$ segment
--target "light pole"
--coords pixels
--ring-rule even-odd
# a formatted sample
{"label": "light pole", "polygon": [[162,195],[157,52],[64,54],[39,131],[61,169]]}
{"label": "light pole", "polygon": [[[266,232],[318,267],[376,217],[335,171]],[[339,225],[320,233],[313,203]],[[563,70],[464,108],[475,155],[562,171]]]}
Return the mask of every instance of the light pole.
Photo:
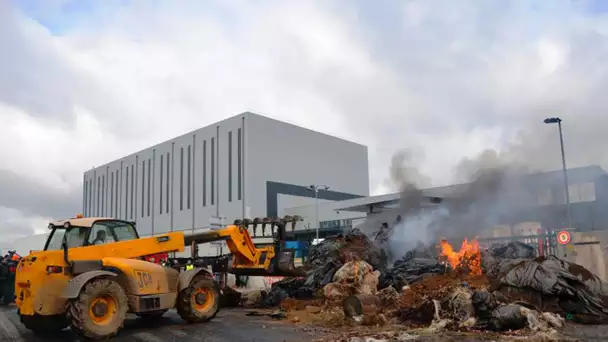
{"label": "light pole", "polygon": [[544,123],[547,124],[553,124],[557,123],[559,132],[560,144],[562,160],[562,164],[564,177],[565,195],[566,196],[567,212],[568,228],[572,228],[571,207],[569,193],[568,177],[567,172],[565,156],[562,129],[561,122],[563,121],[558,117],[545,118]]}
{"label": "light pole", "polygon": [[317,185],[313,184],[307,188],[315,193],[315,219],[317,224],[316,225],[316,240],[318,244],[319,236],[319,231],[320,225],[318,208],[318,195],[319,189],[325,190],[326,191],[330,189],[330,187],[325,185]]}

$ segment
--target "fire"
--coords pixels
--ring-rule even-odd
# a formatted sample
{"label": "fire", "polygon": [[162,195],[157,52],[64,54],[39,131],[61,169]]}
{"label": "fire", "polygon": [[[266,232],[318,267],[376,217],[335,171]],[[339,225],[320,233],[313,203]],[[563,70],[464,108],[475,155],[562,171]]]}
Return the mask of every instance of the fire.
{"label": "fire", "polygon": [[441,256],[445,256],[452,268],[452,269],[456,270],[464,268],[468,268],[469,273],[473,275],[482,275],[481,264],[481,255],[478,241],[474,239],[469,243],[465,238],[460,249],[457,253],[445,239],[440,242]]}

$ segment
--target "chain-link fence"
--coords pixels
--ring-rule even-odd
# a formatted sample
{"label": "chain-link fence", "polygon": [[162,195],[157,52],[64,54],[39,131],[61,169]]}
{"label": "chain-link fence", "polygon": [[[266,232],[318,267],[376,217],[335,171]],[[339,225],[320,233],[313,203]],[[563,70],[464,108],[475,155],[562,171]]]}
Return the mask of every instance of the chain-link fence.
{"label": "chain-link fence", "polygon": [[520,242],[534,247],[536,256],[546,256],[556,254],[557,248],[556,232],[551,230],[549,231],[541,231],[536,235],[510,236],[505,237],[479,238],[480,247],[485,248],[489,248],[493,245],[498,244],[505,244],[511,242]]}

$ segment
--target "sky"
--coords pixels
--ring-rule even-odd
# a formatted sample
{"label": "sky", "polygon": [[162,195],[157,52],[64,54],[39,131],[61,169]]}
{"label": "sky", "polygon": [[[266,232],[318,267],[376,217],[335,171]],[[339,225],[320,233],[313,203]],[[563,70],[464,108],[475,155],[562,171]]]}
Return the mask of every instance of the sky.
{"label": "sky", "polygon": [[392,156],[404,149],[412,153],[409,161],[431,186],[462,181],[455,170],[466,161],[493,158],[524,163],[535,169],[557,169],[561,166],[557,127],[541,123],[548,115],[562,118],[568,166],[608,165],[607,104],[608,72],[608,6],[602,1],[530,1],[338,0],[323,1],[149,0],[0,0],[0,176],[0,243],[44,230],[50,219],[71,217],[81,209],[83,171],[244,111],[250,111],[368,145],[370,163],[370,189],[374,195],[395,190],[389,171]]}

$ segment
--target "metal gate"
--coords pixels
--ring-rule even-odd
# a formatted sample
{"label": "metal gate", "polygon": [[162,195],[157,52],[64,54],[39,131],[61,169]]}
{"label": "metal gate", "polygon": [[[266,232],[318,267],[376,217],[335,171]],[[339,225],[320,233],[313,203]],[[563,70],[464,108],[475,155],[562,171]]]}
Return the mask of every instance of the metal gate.
{"label": "metal gate", "polygon": [[481,248],[489,248],[493,245],[498,244],[505,244],[511,242],[520,242],[529,245],[534,248],[535,254],[537,256],[546,256],[556,254],[557,250],[557,243],[555,231],[547,231],[547,232],[534,235],[487,238],[479,238],[478,240]]}

